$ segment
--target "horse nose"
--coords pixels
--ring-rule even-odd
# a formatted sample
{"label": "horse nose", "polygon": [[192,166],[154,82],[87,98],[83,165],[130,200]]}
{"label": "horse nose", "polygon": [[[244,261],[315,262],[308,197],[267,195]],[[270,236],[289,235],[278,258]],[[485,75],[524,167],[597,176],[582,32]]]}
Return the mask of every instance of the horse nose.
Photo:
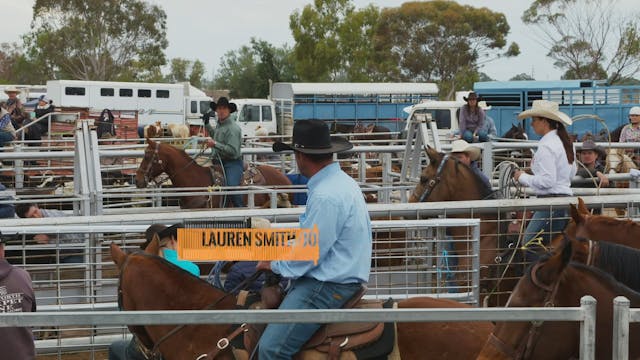
{"label": "horse nose", "polygon": [[136,182],[135,180],[136,186],[138,188],[146,188],[146,184],[147,186],[145,179],[140,179],[136,178]]}

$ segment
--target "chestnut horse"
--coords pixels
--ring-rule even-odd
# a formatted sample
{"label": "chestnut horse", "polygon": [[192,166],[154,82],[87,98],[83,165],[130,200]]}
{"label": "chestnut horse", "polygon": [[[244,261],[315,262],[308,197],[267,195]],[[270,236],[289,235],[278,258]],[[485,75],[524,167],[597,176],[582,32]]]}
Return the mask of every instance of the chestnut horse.
{"label": "chestnut horse", "polygon": [[[429,158],[429,165],[423,169],[420,179],[408,202],[426,201],[430,202],[441,201],[458,201],[479,200],[492,198],[496,195],[490,188],[486,187],[481,179],[466,165],[461,163],[454,158],[440,153],[427,146],[426,151]],[[496,284],[492,281],[489,266],[495,268],[496,260],[499,256],[502,247],[499,240],[500,219],[499,215],[471,214],[471,216],[481,219],[480,232],[480,261],[481,293],[486,293],[490,291],[495,295],[499,295],[500,289],[495,288]],[[471,251],[469,244],[462,242],[455,242],[454,246],[457,253],[464,256],[458,257],[458,267],[469,272],[471,265],[468,255]],[[466,229],[462,228],[451,229],[451,235],[455,238],[464,238],[468,236]],[[503,299],[490,299],[492,305],[503,304],[507,297]],[[512,289],[514,285],[500,284],[505,289]],[[501,273],[494,276],[502,276]]]}
{"label": "chestnut horse", "polygon": [[[220,165],[211,168],[200,166],[185,152],[170,145],[157,142],[147,138],[148,145],[145,151],[145,155],[136,173],[136,187],[141,188],[146,187],[149,181],[163,173],[167,173],[174,187],[216,187],[224,185],[224,181]],[[275,168],[267,165],[258,165],[254,170],[250,169],[246,171],[243,177],[243,185],[290,186],[291,182],[282,172]],[[231,200],[219,195],[193,195],[181,197],[181,208],[191,209],[196,208],[220,208],[225,202],[229,204]],[[255,194],[255,206],[262,206],[268,203],[270,199],[269,194]],[[243,202],[247,204],[247,195]],[[213,175],[211,169],[215,170]]]}
{"label": "chestnut horse", "polygon": [[[147,249],[145,253],[140,252],[127,255],[115,244],[111,244],[111,255],[120,272],[119,292],[122,310],[132,311],[141,310],[195,310],[202,309],[229,310],[236,309],[236,299],[221,290],[156,256],[151,256],[156,249]],[[490,322],[430,322],[426,323],[397,323],[397,343],[402,359],[473,359],[478,353],[494,327]],[[136,326],[128,327],[148,349],[153,349],[156,344],[164,360],[193,359],[212,350],[218,340],[228,336],[231,324],[214,324],[210,325],[190,325],[178,328],[172,325]],[[424,297],[398,301],[398,308],[466,308],[470,306],[447,300]],[[218,359],[234,359],[230,347],[218,354]],[[173,331],[171,336],[164,336]]]}
{"label": "chestnut horse", "polygon": [[[508,307],[541,307],[550,305],[556,307],[578,307],[582,296],[591,295],[597,300],[596,333],[596,359],[604,359],[611,358],[612,348],[613,311],[612,302],[615,297],[621,295],[629,299],[632,307],[640,307],[640,295],[616,281],[613,277],[596,268],[569,262],[572,252],[571,243],[567,243],[554,255],[544,257],[530,267],[527,273],[520,279],[509,300]],[[499,322],[477,359],[567,359],[579,357],[580,324],[576,322]],[[629,354],[631,359],[640,356],[640,324],[631,324]]]}

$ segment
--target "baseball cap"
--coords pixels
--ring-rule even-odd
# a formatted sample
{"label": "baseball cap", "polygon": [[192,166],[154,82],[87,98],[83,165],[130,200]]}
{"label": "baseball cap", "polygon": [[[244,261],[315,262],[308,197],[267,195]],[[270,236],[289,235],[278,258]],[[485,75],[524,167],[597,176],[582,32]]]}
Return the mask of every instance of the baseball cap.
{"label": "baseball cap", "polygon": [[629,115],[640,115],[640,106],[633,106],[629,111]]}

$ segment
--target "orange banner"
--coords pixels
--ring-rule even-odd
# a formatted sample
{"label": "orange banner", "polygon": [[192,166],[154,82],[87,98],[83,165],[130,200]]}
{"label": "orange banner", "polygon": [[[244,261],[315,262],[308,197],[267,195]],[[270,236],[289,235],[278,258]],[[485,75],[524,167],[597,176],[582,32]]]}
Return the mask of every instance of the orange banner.
{"label": "orange banner", "polygon": [[316,225],[313,229],[301,229],[297,228],[283,229],[232,229],[182,228],[178,229],[178,255],[180,259],[195,261],[254,261],[287,260],[312,261],[317,264],[319,257],[319,233]]}

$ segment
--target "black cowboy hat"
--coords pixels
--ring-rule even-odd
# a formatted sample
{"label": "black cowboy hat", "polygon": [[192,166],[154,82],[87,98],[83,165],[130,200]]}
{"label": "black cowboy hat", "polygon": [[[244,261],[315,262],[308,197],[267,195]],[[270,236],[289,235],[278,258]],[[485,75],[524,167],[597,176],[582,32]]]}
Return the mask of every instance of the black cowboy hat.
{"label": "black cowboy hat", "polygon": [[216,105],[216,109],[220,107],[226,107],[230,109],[231,108],[230,105],[229,101],[227,97],[220,97],[217,102]]}
{"label": "black cowboy hat", "polygon": [[588,139],[583,142],[582,148],[576,151],[578,153],[585,150],[589,150],[593,151],[597,154],[598,154],[600,160],[602,160],[607,157],[605,156],[607,155],[605,151],[601,147],[596,145],[594,141],[590,139]]}
{"label": "black cowboy hat", "polygon": [[158,232],[158,235],[160,239],[167,238],[173,236],[177,241],[177,233],[179,228],[184,228],[183,224],[179,223],[171,226],[163,230]]}
{"label": "black cowboy hat", "polygon": [[328,126],[323,121],[317,120],[299,120],[295,122],[293,129],[292,144],[290,145],[279,141],[274,143],[272,147],[274,152],[278,152],[286,150],[291,150],[309,154],[323,154],[336,153],[348,150],[352,148],[353,144],[346,140],[341,138],[331,138]]}
{"label": "black cowboy hat", "polygon": [[480,101],[481,97],[479,96],[474,92],[470,92],[467,97],[465,97],[463,96],[464,101],[468,102],[470,100],[474,99]]}

